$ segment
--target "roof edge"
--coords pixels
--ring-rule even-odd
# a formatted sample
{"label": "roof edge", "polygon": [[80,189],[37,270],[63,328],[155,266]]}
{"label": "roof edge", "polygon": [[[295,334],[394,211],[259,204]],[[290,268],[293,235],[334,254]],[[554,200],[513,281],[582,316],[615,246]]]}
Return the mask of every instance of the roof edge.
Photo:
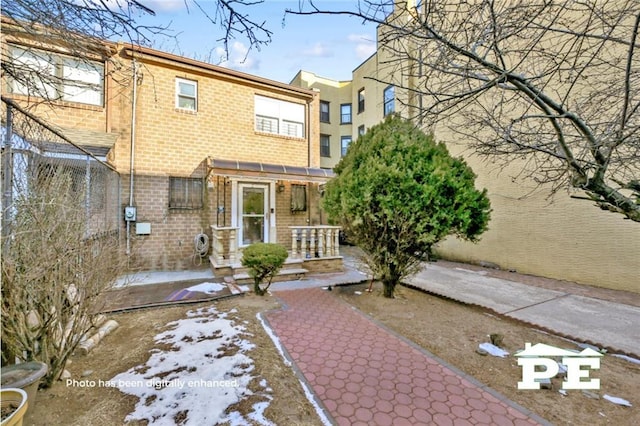
{"label": "roof edge", "polygon": [[244,80],[255,84],[274,87],[290,92],[293,92],[306,97],[313,98],[316,94],[314,91],[250,74],[211,64],[204,62],[138,45],[123,43],[122,48],[123,53],[131,58],[143,56],[174,62],[181,65],[193,67],[212,72],[225,75],[233,79]]}

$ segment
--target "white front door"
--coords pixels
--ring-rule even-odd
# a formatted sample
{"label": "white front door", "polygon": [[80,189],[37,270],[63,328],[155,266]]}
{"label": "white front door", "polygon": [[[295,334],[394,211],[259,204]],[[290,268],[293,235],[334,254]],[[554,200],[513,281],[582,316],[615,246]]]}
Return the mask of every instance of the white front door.
{"label": "white front door", "polygon": [[269,190],[269,185],[265,184],[255,184],[239,183],[239,190],[238,208],[239,215],[238,219],[239,225],[239,246],[243,247],[258,242],[269,242]]}

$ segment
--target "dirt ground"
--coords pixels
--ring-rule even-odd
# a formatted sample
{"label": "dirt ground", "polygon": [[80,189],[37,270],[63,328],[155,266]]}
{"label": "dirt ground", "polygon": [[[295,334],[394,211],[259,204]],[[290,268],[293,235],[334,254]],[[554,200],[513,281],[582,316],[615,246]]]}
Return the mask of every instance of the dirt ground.
{"label": "dirt ground", "polygon": [[[590,424],[640,425],[640,365],[610,356],[603,357],[600,371],[592,371],[590,376],[601,380],[601,390],[586,394],[578,390],[569,390],[566,397],[559,393],[560,382],[554,379],[554,389],[534,391],[517,390],[516,386],[521,377],[521,370],[514,357],[500,358],[479,355],[475,351],[479,343],[486,342],[490,333],[501,333],[504,337],[502,346],[511,353],[523,347],[525,342],[547,344],[568,349],[576,347],[573,343],[535,330],[511,320],[498,318],[476,307],[470,307],[406,288],[398,288],[396,299],[384,299],[377,284],[373,293],[365,293],[366,284],[337,288],[333,294],[356,307],[390,329],[421,346],[452,365],[555,424],[562,425]],[[274,397],[264,415],[278,425],[321,425],[291,367],[286,366],[256,317],[257,313],[280,307],[273,296],[260,297],[250,295],[215,302],[216,309],[221,312],[236,308],[235,318],[246,326],[248,339],[256,345],[248,354],[254,361],[256,373],[266,380],[273,389]],[[143,310],[109,316],[120,323],[120,327],[87,356],[75,356],[69,368],[74,379],[109,380],[117,374],[146,361],[154,344],[154,338],[168,322],[184,317],[187,311],[212,304],[208,303]],[[49,389],[39,391],[37,403],[25,421],[25,425],[107,425],[122,424],[125,416],[133,410],[137,398],[124,395],[117,389],[100,387],[86,388],[68,387],[61,381]],[[633,403],[633,408],[621,407],[601,398],[605,394],[621,397]],[[94,371],[88,377],[80,377],[89,370]],[[243,406],[233,408],[242,411]]]}
{"label": "dirt ground", "polygon": [[[254,360],[256,374],[267,381],[269,387],[273,389],[273,399],[264,414],[267,418],[279,425],[322,425],[313,407],[306,398],[299,381],[290,367],[286,365],[256,316],[257,312],[264,312],[280,306],[271,295],[264,298],[249,294],[244,296],[204,303],[140,310],[108,317],[117,321],[120,325],[113,333],[108,335],[90,354],[74,356],[68,370],[76,380],[108,381],[119,373],[146,362],[150,355],[149,351],[155,347],[154,336],[161,332],[168,322],[186,317],[186,312],[213,304],[219,312],[227,312],[235,308],[238,312],[228,315],[246,328],[246,338],[256,345],[246,354]],[[123,424],[126,415],[133,411],[138,398],[121,393],[117,388],[99,387],[67,387],[64,382],[57,382],[52,388],[38,391],[37,403],[25,419],[25,426],[77,425],[108,426]],[[241,412],[251,407],[253,403],[250,398],[231,408]],[[94,371],[90,376],[81,377],[89,370]],[[131,421],[130,425],[146,424]]]}
{"label": "dirt ground", "polygon": [[[489,334],[498,333],[504,336],[502,347],[511,354],[523,348],[525,343],[542,343],[566,349],[580,349],[573,343],[536,330],[510,319],[499,318],[479,308],[465,305],[429,295],[419,291],[403,287],[396,288],[396,299],[383,299],[381,285],[375,285],[373,293],[366,293],[367,284],[340,288],[337,294],[346,301],[392,330],[417,344],[462,371],[554,424],[559,425],[640,425],[640,365],[611,356],[602,357],[600,370],[591,371],[590,377],[600,379],[602,389],[590,391],[588,395],[579,390],[568,390],[566,397],[557,391],[562,388],[560,379],[552,379],[553,390],[517,390],[517,383],[522,377],[522,371],[515,357],[500,358],[476,354],[479,343],[489,342]],[[616,405],[601,398],[605,394],[621,397],[632,403],[631,408]]]}

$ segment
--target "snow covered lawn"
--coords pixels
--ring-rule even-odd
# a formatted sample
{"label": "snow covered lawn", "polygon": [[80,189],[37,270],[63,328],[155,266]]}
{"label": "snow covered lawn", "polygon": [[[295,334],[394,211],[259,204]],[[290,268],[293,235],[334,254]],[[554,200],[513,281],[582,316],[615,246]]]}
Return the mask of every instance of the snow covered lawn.
{"label": "snow covered lawn", "polygon": [[219,312],[213,307],[209,307],[187,312],[187,318],[168,323],[166,330],[155,336],[156,346],[147,362],[115,376],[111,381],[121,392],[139,397],[134,411],[128,415],[125,421],[141,420],[145,419],[152,425],[208,425],[227,422],[233,425],[248,424],[272,425],[262,414],[274,397],[265,380],[254,374],[254,362],[246,353],[255,346],[245,338],[250,336],[243,327],[228,316],[237,311]]}

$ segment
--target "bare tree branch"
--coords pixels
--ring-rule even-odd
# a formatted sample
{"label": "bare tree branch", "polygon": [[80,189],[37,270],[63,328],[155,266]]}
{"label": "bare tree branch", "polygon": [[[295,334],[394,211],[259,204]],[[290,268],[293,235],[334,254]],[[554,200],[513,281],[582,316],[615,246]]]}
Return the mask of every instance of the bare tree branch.
{"label": "bare tree branch", "polygon": [[[396,86],[396,93],[404,91],[404,113],[429,126],[436,124],[465,137],[476,152],[507,164],[518,158],[526,169],[523,175],[555,192],[562,188],[593,201],[600,207],[640,223],[640,193],[632,183],[640,180],[640,61],[637,57],[640,3],[632,0],[615,0],[604,2],[596,0],[523,0],[508,2],[485,0],[470,2],[424,0],[420,9],[403,9],[408,2],[361,0],[341,10],[325,8],[320,1],[301,1],[298,9],[287,12],[299,15],[327,14],[352,16],[378,25],[378,52],[383,52],[380,73],[371,79]],[[427,100],[420,108],[414,101],[417,97]]]}

